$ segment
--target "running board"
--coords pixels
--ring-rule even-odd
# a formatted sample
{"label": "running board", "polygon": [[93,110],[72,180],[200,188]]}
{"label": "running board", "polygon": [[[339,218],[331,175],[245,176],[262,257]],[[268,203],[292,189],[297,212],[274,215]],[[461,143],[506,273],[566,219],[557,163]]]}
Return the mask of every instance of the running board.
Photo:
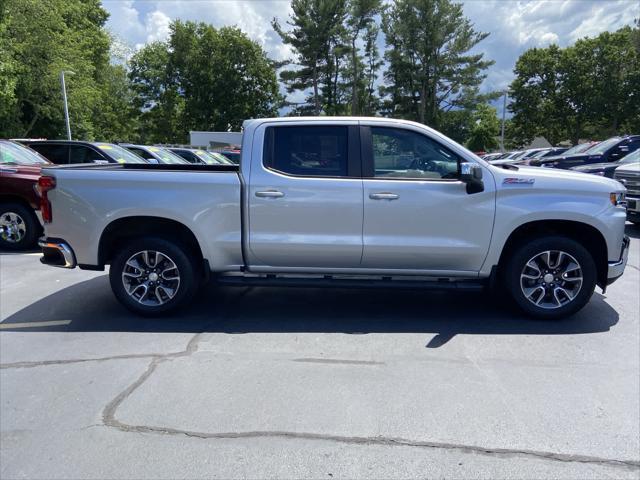
{"label": "running board", "polygon": [[372,279],[347,279],[328,276],[313,278],[306,277],[302,278],[280,277],[274,275],[258,276],[220,275],[212,277],[216,283],[226,286],[256,286],[279,287],[310,287],[357,288],[378,288],[444,290],[452,290],[477,292],[485,289],[487,282],[479,280],[468,280],[460,281],[438,280],[429,281],[421,280],[395,280],[390,278]]}

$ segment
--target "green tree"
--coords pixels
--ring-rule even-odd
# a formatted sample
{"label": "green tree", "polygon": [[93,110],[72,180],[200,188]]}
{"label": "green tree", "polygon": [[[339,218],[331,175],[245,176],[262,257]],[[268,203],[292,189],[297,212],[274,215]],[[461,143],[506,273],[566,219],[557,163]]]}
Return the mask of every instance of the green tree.
{"label": "green tree", "polygon": [[280,102],[277,80],[273,67],[262,48],[237,28],[225,27],[218,29],[203,23],[184,22],[177,21],[172,24],[169,42],[170,56],[170,68],[178,82],[180,94],[184,99],[184,126],[193,129],[218,130],[239,129],[245,119],[258,117],[276,115]]}
{"label": "green tree", "polygon": [[280,78],[285,84],[287,93],[312,91],[296,111],[318,115],[322,112],[336,113],[341,62],[348,51],[344,44],[345,38],[344,22],[347,14],[347,0],[292,0],[291,7],[292,13],[287,23],[291,28],[290,32],[283,29],[276,17],[271,24],[284,43],[291,46],[295,57],[291,63],[294,68],[281,71]]}
{"label": "green tree", "polygon": [[[379,30],[374,17],[381,13],[382,5],[381,0],[350,0],[348,4],[348,15],[346,20],[347,34],[350,44],[350,70],[349,68],[351,103],[351,115],[358,115],[363,112],[370,113],[375,103],[373,86],[380,64],[376,43]],[[364,54],[360,54],[360,48],[358,44],[363,34]]]}
{"label": "green tree", "polygon": [[585,38],[577,41],[575,45],[562,49],[555,45],[540,49],[531,49],[522,54],[516,63],[515,71],[516,77],[510,87],[511,104],[509,108],[513,113],[513,134],[518,143],[527,143],[539,134],[553,143],[568,139],[575,144],[583,137],[599,139],[640,128],[640,96],[637,89],[640,84],[640,53],[634,41],[639,28],[625,27],[615,32],[605,32],[594,38]]}
{"label": "green tree", "polygon": [[184,142],[190,130],[239,130],[244,119],[276,115],[281,102],[274,66],[262,48],[237,28],[225,27],[218,29],[201,22],[176,22],[172,23],[170,36],[167,42],[157,42],[147,45],[135,54],[130,62],[130,77],[135,97],[134,102],[140,113],[139,137],[149,142]]}
{"label": "green tree", "polygon": [[477,94],[477,88],[485,77],[484,71],[495,62],[484,60],[483,54],[470,54],[470,50],[489,35],[475,31],[472,24],[463,14],[462,5],[448,0],[397,0],[383,14],[382,28],[385,34],[387,46],[385,57],[388,67],[385,73],[385,114],[414,120],[439,128],[442,110],[458,108],[462,104],[479,103],[487,99]]}
{"label": "green tree", "polygon": [[104,28],[108,15],[97,0],[5,0],[0,7],[0,48],[2,52],[0,67],[0,94],[3,100],[0,109],[0,136],[43,136],[54,138],[64,135],[64,120],[59,76],[61,70],[71,70],[76,74],[67,77],[69,107],[74,137],[93,138],[100,133],[97,126],[101,121],[105,97],[101,94],[112,77],[109,62],[110,39]]}
{"label": "green tree", "polygon": [[497,114],[496,109],[487,104],[479,104],[473,114],[473,121],[469,136],[467,143],[467,147],[473,151],[489,151],[498,147],[497,137],[500,132],[500,123]]}
{"label": "green tree", "polygon": [[133,55],[129,62],[129,76],[134,96],[132,104],[139,112],[139,121],[137,135],[138,141],[145,143],[186,143],[188,132],[181,126],[184,108],[184,98],[178,93],[179,83],[171,68],[170,61],[170,52],[167,44],[162,42],[154,42],[148,44]]}
{"label": "green tree", "polygon": [[513,114],[513,122],[517,137],[524,143],[529,143],[536,135],[541,135],[554,144],[566,137],[566,127],[564,120],[566,112],[562,110],[561,91],[561,77],[559,71],[563,58],[561,49],[554,44],[546,48],[534,48],[527,51],[517,60],[514,72],[517,76],[511,85],[509,95],[511,102],[509,108]]}

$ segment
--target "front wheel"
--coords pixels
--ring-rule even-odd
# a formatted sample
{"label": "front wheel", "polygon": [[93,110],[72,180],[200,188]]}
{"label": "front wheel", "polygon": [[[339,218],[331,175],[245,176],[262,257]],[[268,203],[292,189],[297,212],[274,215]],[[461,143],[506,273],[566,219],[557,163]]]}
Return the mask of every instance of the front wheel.
{"label": "front wheel", "polygon": [[135,313],[146,316],[165,314],[187,304],[197,291],[198,283],[197,267],[193,257],[183,246],[165,239],[156,237],[147,237],[134,240],[119,251],[112,260],[109,275],[112,289],[116,297],[122,304]]}
{"label": "front wheel", "polygon": [[549,236],[536,238],[515,250],[506,264],[504,280],[508,291],[515,302],[526,314],[543,319],[556,319],[574,314],[588,303],[595,289],[597,272],[595,263],[590,253],[579,243],[569,238],[560,236]]}

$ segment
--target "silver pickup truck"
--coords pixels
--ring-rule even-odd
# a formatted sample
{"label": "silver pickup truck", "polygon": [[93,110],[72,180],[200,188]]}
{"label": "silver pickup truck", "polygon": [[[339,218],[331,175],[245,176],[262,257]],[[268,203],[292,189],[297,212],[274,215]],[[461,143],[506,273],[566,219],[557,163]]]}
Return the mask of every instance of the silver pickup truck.
{"label": "silver pickup truck", "polygon": [[245,121],[240,166],[174,165],[80,165],[45,168],[39,184],[46,234],[41,240],[43,263],[68,268],[102,270],[107,263],[113,292],[126,307],[142,315],[152,315],[184,307],[208,277],[229,285],[326,286],[478,290],[491,286],[506,292],[523,311],[536,317],[557,318],[576,312],[588,302],[597,284],[603,289],[624,273],[629,241],[625,234],[625,187],[612,179],[553,169],[491,166],[458,144],[426,126],[412,122],[380,118],[318,117],[265,119]]}

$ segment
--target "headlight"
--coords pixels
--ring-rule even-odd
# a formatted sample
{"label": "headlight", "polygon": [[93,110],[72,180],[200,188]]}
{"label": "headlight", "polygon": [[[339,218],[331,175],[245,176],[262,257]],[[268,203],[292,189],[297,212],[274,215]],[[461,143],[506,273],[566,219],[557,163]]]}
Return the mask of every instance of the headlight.
{"label": "headlight", "polygon": [[613,206],[621,206],[626,207],[626,197],[624,192],[619,192],[615,193],[610,193],[610,201]]}

